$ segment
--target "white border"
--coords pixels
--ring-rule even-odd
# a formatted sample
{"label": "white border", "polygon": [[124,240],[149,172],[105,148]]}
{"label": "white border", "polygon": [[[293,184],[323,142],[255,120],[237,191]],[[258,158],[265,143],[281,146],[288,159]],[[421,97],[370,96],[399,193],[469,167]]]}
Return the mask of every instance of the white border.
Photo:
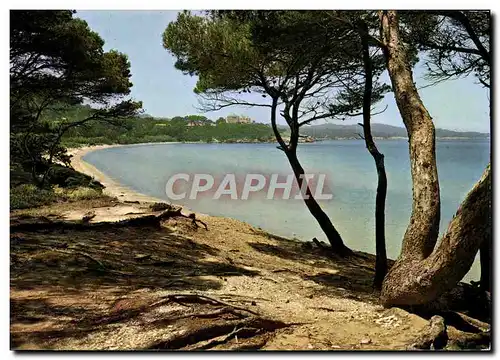
{"label": "white border", "polygon": [[[108,10],[113,9],[146,10],[166,10],[219,8],[228,9],[324,9],[331,8],[356,9],[373,8],[376,4],[378,8],[415,9],[457,8],[466,9],[492,9],[495,14],[499,2],[479,0],[465,2],[456,0],[436,1],[423,0],[407,2],[393,1],[380,1],[375,4],[371,1],[347,1],[343,2],[327,1],[290,1],[276,0],[272,2],[263,0],[257,0],[237,3],[233,0],[221,0],[208,2],[199,0],[185,0],[181,2],[151,1],[109,0],[105,2],[97,0],[77,1],[68,0],[32,1],[17,1],[7,0],[2,3],[3,30],[1,38],[3,52],[1,59],[4,71],[1,72],[4,95],[0,98],[4,101],[2,123],[4,141],[0,142],[2,148],[0,152],[1,165],[3,169],[7,169],[9,158],[8,101],[8,52],[9,34],[8,30],[9,16],[9,9],[42,9],[71,8],[79,10]],[[14,353],[8,350],[10,346],[9,335],[9,312],[4,310],[9,309],[9,251],[8,247],[9,229],[8,217],[9,209],[8,192],[9,179],[6,174],[0,178],[3,189],[1,203],[3,208],[1,220],[2,224],[2,244],[5,248],[2,252],[3,261],[2,283],[1,289],[3,290],[1,315],[2,321],[2,350],[7,358],[15,357]],[[255,357],[264,358],[272,356],[290,356],[286,354],[268,354],[246,354],[246,357]],[[96,359],[104,358],[107,354],[101,353],[90,353],[82,355]],[[500,161],[497,150],[494,163],[495,179],[498,175],[496,169]],[[176,354],[169,353],[163,355],[171,357],[188,356],[195,356],[195,354]],[[493,259],[500,259],[497,255],[500,243],[494,240],[495,255]],[[497,138],[500,129],[500,125],[496,124],[493,137]],[[494,36],[494,49],[499,50],[497,36]],[[344,357],[348,354],[324,354],[328,356]],[[498,346],[498,331],[494,331],[495,339],[494,343]],[[299,357],[310,357],[314,354],[298,353]],[[369,355],[357,353],[348,356],[363,357]],[[61,354],[59,358],[70,358],[72,354]],[[500,214],[496,210],[494,219],[496,224]],[[45,357],[51,357],[55,354],[35,354]],[[146,352],[135,355],[141,357],[147,357]],[[500,195],[495,191],[495,204]],[[493,100],[498,100],[498,95],[495,91]],[[495,280],[499,268],[495,266]],[[495,142],[495,150],[500,146]],[[497,75],[493,84],[497,84]],[[494,315],[499,309],[495,307]],[[394,356],[404,356],[400,353]],[[482,356],[478,354],[471,356]]]}

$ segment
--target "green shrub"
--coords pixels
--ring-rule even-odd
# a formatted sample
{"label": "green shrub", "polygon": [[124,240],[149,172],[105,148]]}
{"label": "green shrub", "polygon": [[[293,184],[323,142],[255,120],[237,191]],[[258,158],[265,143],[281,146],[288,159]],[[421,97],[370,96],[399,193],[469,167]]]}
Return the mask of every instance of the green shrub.
{"label": "green shrub", "polygon": [[11,210],[16,209],[21,209],[28,208],[37,207],[49,204],[57,200],[57,196],[52,190],[48,189],[40,189],[33,185],[29,184],[23,184],[10,189],[10,204]]}
{"label": "green shrub", "polygon": [[89,176],[85,174],[78,172],[71,168],[59,165],[53,165],[48,177],[48,182],[52,185],[56,185],[62,187],[72,188],[83,187],[88,187],[93,188],[100,191],[103,187],[100,183],[95,181]]}
{"label": "green shrub", "polygon": [[77,187],[77,188],[65,190],[62,195],[63,196],[67,199],[71,201],[83,200],[87,200],[99,198],[102,196],[102,192],[103,191],[88,187]]}

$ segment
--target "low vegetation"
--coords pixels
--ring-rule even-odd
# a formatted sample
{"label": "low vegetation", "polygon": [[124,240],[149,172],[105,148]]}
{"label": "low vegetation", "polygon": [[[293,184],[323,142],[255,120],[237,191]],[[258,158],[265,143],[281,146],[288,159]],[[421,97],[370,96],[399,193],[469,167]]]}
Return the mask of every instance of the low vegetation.
{"label": "low vegetation", "polygon": [[59,165],[55,165],[48,178],[45,186],[41,188],[30,182],[30,174],[26,173],[19,169],[13,173],[11,171],[10,196],[10,204],[11,210],[20,209],[33,208],[57,202],[61,202],[85,200],[95,199],[103,197],[103,186],[91,177],[76,171],[69,167]]}
{"label": "low vegetation", "polygon": [[31,208],[35,208],[57,202],[75,201],[97,199],[104,196],[102,190],[89,187],[63,188],[56,186],[41,189],[31,184],[23,184],[10,189],[10,206],[11,210]]}
{"label": "low vegetation", "polygon": [[[242,142],[267,142],[273,140],[273,132],[269,126],[261,123],[228,123],[219,120],[214,122],[203,116],[192,115],[181,117],[176,117],[169,119],[146,116],[133,117],[125,119],[119,124],[103,122],[92,122],[83,127],[76,127],[69,130],[62,138],[62,143],[68,147],[76,147],[82,145],[120,144],[148,143],[153,142]],[[65,113],[54,113],[48,114],[47,121],[55,121],[61,116],[70,121],[77,121],[85,111],[90,112],[90,107],[83,106],[69,108]],[[190,126],[190,121],[196,122],[197,126]]]}
{"label": "low vegetation", "polygon": [[10,204],[11,210],[28,208],[37,207],[49,204],[53,202],[57,199],[56,195],[52,189],[40,189],[35,186],[31,184],[23,184],[16,187],[10,188]]}

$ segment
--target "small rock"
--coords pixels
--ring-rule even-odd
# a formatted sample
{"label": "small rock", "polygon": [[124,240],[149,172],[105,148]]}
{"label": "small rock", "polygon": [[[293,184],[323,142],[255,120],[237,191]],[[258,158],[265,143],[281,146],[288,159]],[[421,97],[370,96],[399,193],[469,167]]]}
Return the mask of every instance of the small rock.
{"label": "small rock", "polygon": [[288,298],[285,302],[285,303],[289,303],[290,301]]}
{"label": "small rock", "polygon": [[361,339],[360,344],[366,345],[364,344],[369,344],[371,343],[371,339],[367,338],[363,339]]}
{"label": "small rock", "polygon": [[337,345],[331,345],[331,348],[338,349],[342,348],[341,347]]}
{"label": "small rock", "polygon": [[312,344],[308,344],[308,346],[306,346],[310,349],[313,349],[313,345]]}
{"label": "small rock", "polygon": [[256,306],[257,305],[255,301],[252,301],[251,304],[252,306]]}

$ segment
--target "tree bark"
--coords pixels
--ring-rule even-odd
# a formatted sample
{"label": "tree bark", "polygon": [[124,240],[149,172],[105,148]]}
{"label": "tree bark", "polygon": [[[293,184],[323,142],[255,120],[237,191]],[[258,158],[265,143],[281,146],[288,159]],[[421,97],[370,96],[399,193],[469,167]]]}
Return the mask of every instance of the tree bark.
{"label": "tree bark", "polygon": [[[316,220],[325,234],[334,252],[342,256],[347,256],[352,254],[352,251],[344,244],[340,235],[325,212],[321,208],[321,207],[311,193],[309,186],[306,187],[304,202],[310,212]],[[304,179],[300,176],[306,174],[296,155],[295,151],[285,151],[286,154],[295,176],[297,183],[301,189]]]}
{"label": "tree bark", "polygon": [[[343,256],[347,256],[352,254],[352,250],[345,245],[340,235],[330,220],[328,216],[321,208],[311,193],[309,186],[306,186],[306,195],[304,200],[305,204],[310,212],[316,220],[327,237],[334,253]],[[300,189],[302,186],[303,178],[300,176],[306,174],[298,159],[296,153],[296,145],[289,148],[282,138],[277,127],[276,119],[277,103],[277,97],[273,101],[271,109],[271,122],[274,134],[280,146],[279,148],[284,151],[291,166]],[[299,137],[295,137],[296,142]]]}
{"label": "tree bark", "polygon": [[409,224],[403,239],[401,256],[410,260],[423,260],[432,252],[438,238],[440,217],[440,194],[436,161],[435,144],[435,131],[433,122],[420,97],[413,79],[412,71],[404,47],[399,38],[398,19],[396,11],[383,11],[381,17],[381,34],[384,53],[397,105],[408,134],[413,193],[412,211]]}
{"label": "tree bark", "polygon": [[455,286],[469,270],[482,243],[491,239],[491,169],[489,164],[478,182],[469,193],[459,208],[438,246],[434,249],[437,240],[440,212],[439,205],[440,201],[435,152],[435,135],[432,121],[420,98],[412,78],[412,72],[404,50],[404,46],[399,40],[398,18],[396,11],[383,11],[381,15],[381,33],[384,46],[384,51],[396,101],[409,137],[411,166],[413,189],[413,207],[410,223],[404,236],[401,254],[387,275],[382,286],[381,300],[384,305],[416,305],[429,303]]}
{"label": "tree bark", "polygon": [[397,261],[387,275],[383,285],[381,297],[382,302],[387,305],[415,305],[428,303],[434,300],[440,295],[452,289],[464,277],[471,267],[479,248],[482,243],[491,241],[491,168],[489,164],[481,178],[469,193],[458,209],[445,234],[437,247],[429,257],[421,261],[415,260]]}
{"label": "tree bark", "polygon": [[384,161],[384,155],[379,152],[373,139],[371,131],[371,112],[373,79],[373,72],[372,61],[370,57],[368,39],[364,34],[368,34],[368,29],[365,22],[360,22],[360,34],[363,51],[363,57],[365,72],[365,84],[363,100],[363,126],[364,138],[366,147],[373,158],[376,166],[378,181],[377,186],[375,210],[375,229],[376,251],[376,258],[374,282],[373,284],[375,288],[380,289],[383,281],[387,272],[387,261],[385,231],[385,206],[387,191],[387,179]]}

